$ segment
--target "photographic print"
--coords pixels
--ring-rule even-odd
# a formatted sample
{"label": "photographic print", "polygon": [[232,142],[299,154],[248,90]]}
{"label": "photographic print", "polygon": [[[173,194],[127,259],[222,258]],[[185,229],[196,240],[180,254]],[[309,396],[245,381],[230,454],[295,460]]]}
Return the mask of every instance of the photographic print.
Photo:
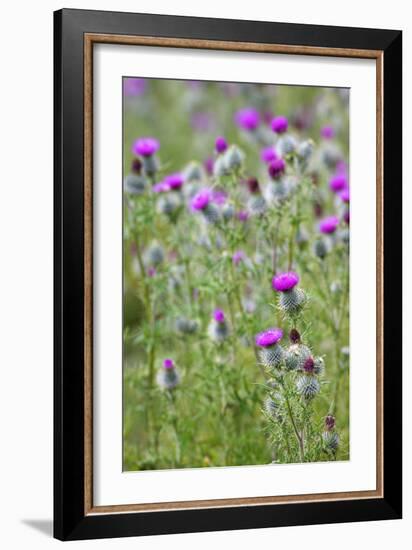
{"label": "photographic print", "polygon": [[128,77],[123,79],[124,177],[124,394],[124,423],[123,468],[128,471],[349,460],[349,89],[228,82],[184,81]]}

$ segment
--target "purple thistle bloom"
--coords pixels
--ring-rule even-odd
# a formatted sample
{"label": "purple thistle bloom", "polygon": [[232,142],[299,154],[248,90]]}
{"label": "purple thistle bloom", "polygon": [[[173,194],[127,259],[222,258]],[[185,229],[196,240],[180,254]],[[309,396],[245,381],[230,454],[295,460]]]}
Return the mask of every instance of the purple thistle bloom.
{"label": "purple thistle bloom", "polygon": [[136,158],[134,158],[132,162],[131,169],[132,172],[136,174],[140,174],[141,173],[142,163],[140,159]]}
{"label": "purple thistle bloom", "polygon": [[204,210],[208,205],[211,199],[211,194],[209,190],[208,189],[204,189],[200,191],[199,191],[194,197],[191,202],[191,206],[193,210]]}
{"label": "purple thistle bloom", "polygon": [[350,193],[349,188],[344,188],[339,194],[339,196],[343,202],[348,203],[349,203],[350,199]]}
{"label": "purple thistle bloom", "polygon": [[203,165],[207,173],[207,174],[211,176],[213,173],[214,165],[214,161],[212,157],[209,157],[204,160]]}
{"label": "purple thistle bloom", "polygon": [[346,176],[342,173],[335,175],[329,182],[329,186],[332,191],[337,192],[341,191],[346,188],[348,184]]}
{"label": "purple thistle bloom", "polygon": [[277,158],[268,165],[268,171],[270,176],[274,179],[278,178],[284,171],[286,166],[285,161],[281,158]]}
{"label": "purple thistle bloom", "polygon": [[131,150],[136,154],[140,155],[144,157],[150,157],[159,150],[160,144],[158,140],[154,138],[150,137],[144,137],[135,141]]}
{"label": "purple thistle bloom", "polygon": [[299,332],[296,329],[292,328],[289,334],[289,338],[290,340],[293,344],[300,343],[301,340]]}
{"label": "purple thistle bloom", "polygon": [[149,268],[148,266],[147,272],[147,276],[151,278],[155,276],[156,275],[156,271],[155,267],[151,266]]}
{"label": "purple thistle bloom", "polygon": [[165,177],[164,182],[169,188],[169,189],[176,190],[181,188],[184,182],[184,178],[182,174],[178,173],[174,173]]}
{"label": "purple thistle bloom", "polygon": [[236,216],[238,220],[242,222],[246,222],[249,218],[249,214],[247,211],[243,210],[237,212]]}
{"label": "purple thistle bloom", "polygon": [[335,137],[335,131],[333,127],[329,125],[325,125],[327,126],[322,127],[320,133],[322,138],[327,139],[331,139]]}
{"label": "purple thistle bloom", "polygon": [[253,193],[258,193],[260,190],[259,183],[257,179],[258,178],[252,177],[245,179],[244,182],[247,186],[250,193],[255,194]]}
{"label": "purple thistle bloom", "polygon": [[172,359],[168,358],[163,360],[163,365],[165,369],[173,369],[175,367],[174,362]]}
{"label": "purple thistle bloom", "polygon": [[227,194],[223,191],[218,190],[214,190],[213,192],[212,190],[211,198],[214,203],[220,206],[224,205],[227,199]]}
{"label": "purple thistle bloom", "polygon": [[350,221],[350,213],[349,209],[344,212],[343,218],[346,224],[349,225]]}
{"label": "purple thistle bloom", "polygon": [[325,429],[329,431],[332,431],[335,427],[335,417],[331,415],[327,415],[325,419]]}
{"label": "purple thistle bloom", "polygon": [[245,259],[245,253],[241,250],[235,251],[232,257],[232,261],[234,265],[238,265],[239,263]]}
{"label": "purple thistle bloom", "polygon": [[161,193],[166,192],[170,190],[170,188],[167,182],[166,181],[162,181],[157,183],[152,186],[152,191],[156,193]]}
{"label": "purple thistle bloom", "polygon": [[319,229],[321,233],[327,234],[331,234],[335,232],[339,224],[339,219],[335,216],[329,216],[325,218],[319,223]]}
{"label": "purple thistle bloom", "polygon": [[241,128],[248,131],[254,131],[260,123],[260,116],[257,110],[253,108],[245,108],[238,111],[235,115],[235,123]]}
{"label": "purple thistle bloom", "polygon": [[266,163],[270,163],[278,158],[278,156],[274,148],[272,147],[265,147],[261,152],[261,160]]}
{"label": "purple thistle bloom", "polygon": [[222,136],[218,136],[215,141],[215,146],[216,152],[220,154],[226,151],[228,147],[228,145],[226,139]]}
{"label": "purple thistle bloom", "polygon": [[303,370],[307,373],[312,373],[314,372],[315,364],[314,360],[312,357],[308,357],[304,363],[303,368]]}
{"label": "purple thistle bloom", "polygon": [[220,309],[216,309],[213,314],[213,316],[214,320],[218,323],[224,323],[225,321],[225,316],[224,312]]}
{"label": "purple thistle bloom", "polygon": [[146,87],[146,80],[142,78],[125,78],[123,82],[123,87],[124,95],[129,97],[133,97],[142,95],[145,91]]}
{"label": "purple thistle bloom", "polygon": [[277,291],[282,292],[290,290],[296,286],[299,281],[299,277],[297,273],[293,272],[286,272],[275,276],[272,280],[272,288]]}
{"label": "purple thistle bloom", "polygon": [[272,119],[271,124],[272,131],[279,134],[281,133],[285,133],[287,131],[288,127],[288,120],[286,117],[282,116],[277,116]]}
{"label": "purple thistle bloom", "polygon": [[271,328],[256,335],[255,340],[256,345],[260,347],[269,347],[273,346],[279,342],[283,336],[283,331],[279,328]]}

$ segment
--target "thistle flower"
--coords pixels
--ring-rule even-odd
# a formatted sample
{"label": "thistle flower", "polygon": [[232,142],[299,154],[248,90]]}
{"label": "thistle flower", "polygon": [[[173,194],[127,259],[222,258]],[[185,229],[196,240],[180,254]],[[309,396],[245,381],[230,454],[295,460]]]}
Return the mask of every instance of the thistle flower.
{"label": "thistle flower", "polygon": [[235,251],[232,257],[232,261],[234,265],[237,265],[242,262],[245,258],[245,253],[241,250]]}
{"label": "thistle flower", "polygon": [[339,436],[336,432],[330,431],[325,431],[322,435],[323,444],[326,451],[335,454],[339,446],[339,440],[340,442]]}
{"label": "thistle flower", "polygon": [[349,203],[350,199],[350,193],[349,188],[344,188],[339,194],[340,199],[345,203]]}
{"label": "thistle flower", "polygon": [[328,234],[333,234],[336,230],[339,224],[339,219],[335,216],[329,216],[320,221],[319,226],[319,230],[321,233]]}
{"label": "thistle flower", "polygon": [[157,243],[152,243],[149,248],[145,252],[145,259],[147,264],[151,266],[157,266],[161,264],[164,260],[164,251],[162,247]]}
{"label": "thistle flower", "polygon": [[320,384],[317,378],[312,374],[305,374],[298,378],[296,385],[297,391],[305,401],[309,401],[313,399],[320,391]]}
{"label": "thistle flower", "polygon": [[314,252],[317,257],[323,260],[325,258],[329,251],[330,247],[329,243],[324,239],[322,238],[318,238],[314,243]]}
{"label": "thistle flower", "polygon": [[204,210],[209,205],[211,198],[211,193],[208,189],[204,189],[200,191],[194,196],[194,197],[191,202],[191,206],[193,210]]}
{"label": "thistle flower", "polygon": [[213,174],[217,177],[222,177],[229,174],[229,171],[227,167],[226,160],[224,155],[220,154],[216,159],[214,163],[213,170]]}
{"label": "thistle flower", "polygon": [[171,190],[179,190],[182,186],[184,182],[184,178],[183,174],[179,173],[174,173],[165,177],[164,180],[165,185]]}
{"label": "thistle flower", "polygon": [[343,215],[343,219],[348,226],[350,222],[350,212],[348,208],[347,211],[346,209]]}
{"label": "thistle flower", "polygon": [[280,155],[284,156],[288,155],[292,153],[296,150],[297,146],[296,140],[290,135],[287,135],[280,137],[276,145],[276,148]]}
{"label": "thistle flower", "polygon": [[238,111],[235,115],[235,123],[241,128],[248,131],[254,131],[258,126],[260,122],[260,116],[257,110],[253,108],[245,108]]}
{"label": "thistle flower", "polygon": [[271,178],[273,179],[277,179],[284,173],[286,165],[285,161],[281,158],[278,158],[274,160],[268,165],[268,172]]}
{"label": "thistle flower", "polygon": [[311,357],[311,353],[310,349],[306,346],[300,343],[294,343],[288,347],[285,351],[285,357],[284,355],[286,370],[292,370],[299,371],[304,369],[304,366],[307,360]]}
{"label": "thistle flower", "polygon": [[215,149],[218,154],[224,153],[227,150],[228,146],[226,139],[222,136],[218,136],[215,141]]}
{"label": "thistle flower", "polygon": [[335,427],[336,420],[334,416],[330,415],[327,415],[325,419],[325,429],[328,431],[330,431],[334,429]]}
{"label": "thistle flower", "polygon": [[235,145],[231,145],[227,150],[224,157],[226,169],[229,171],[236,171],[240,169],[243,163],[244,153]]}
{"label": "thistle flower", "polygon": [[208,334],[211,340],[220,343],[224,341],[228,337],[229,333],[229,328],[225,316],[224,312],[220,309],[216,309],[213,314],[213,317],[208,327]]}
{"label": "thistle flower", "polygon": [[288,119],[284,116],[277,116],[272,119],[271,123],[271,127],[272,131],[278,134],[281,134],[286,132],[288,128]]}
{"label": "thistle flower", "polygon": [[322,138],[327,139],[331,139],[335,137],[335,131],[333,127],[329,125],[326,125],[321,128],[320,134]]}
{"label": "thistle flower", "polygon": [[156,204],[156,208],[157,212],[165,215],[172,220],[172,219],[176,219],[176,215],[178,211],[181,206],[181,201],[177,195],[173,194],[166,194],[168,195],[161,196],[158,200]]}
{"label": "thistle flower", "polygon": [[248,221],[249,217],[249,213],[248,212],[244,210],[241,210],[237,212],[236,216],[239,221],[244,222]]}
{"label": "thistle flower", "polygon": [[300,143],[297,149],[297,153],[299,157],[305,161],[308,161],[311,157],[313,153],[314,149],[314,143],[313,141],[309,139],[304,141]]}
{"label": "thistle flower", "polygon": [[301,342],[301,338],[299,332],[294,328],[292,328],[289,334],[289,338],[292,344],[297,344]]}
{"label": "thistle flower", "polygon": [[133,145],[132,149],[134,153],[139,155],[143,157],[150,157],[156,153],[160,149],[160,144],[158,140],[154,138],[150,137],[143,137],[136,140]]}
{"label": "thistle flower", "polygon": [[340,151],[334,146],[330,145],[323,150],[321,155],[323,163],[331,170],[335,168],[339,161],[341,161],[342,157]]}
{"label": "thistle flower", "polygon": [[143,194],[147,187],[147,183],[146,179],[142,176],[132,173],[130,173],[125,177],[124,184],[125,191],[130,194],[138,196]]}
{"label": "thistle flower", "polygon": [[222,213],[223,220],[228,221],[234,217],[235,211],[233,204],[229,203],[227,203],[223,205],[221,213]]}
{"label": "thistle flower", "polygon": [[250,214],[256,216],[260,216],[264,214],[267,210],[267,203],[264,197],[259,195],[259,196],[252,196],[248,202],[248,210]]}
{"label": "thistle flower", "polygon": [[203,165],[208,175],[213,175],[214,169],[214,160],[212,157],[208,157],[204,160]]}
{"label": "thistle flower", "polygon": [[258,193],[260,189],[258,180],[254,177],[250,177],[245,180],[243,180],[247,187],[250,193],[254,194]]}
{"label": "thistle flower", "polygon": [[201,166],[198,162],[193,161],[188,164],[184,170],[183,175],[185,182],[199,182],[203,180],[204,178],[204,173]]}
{"label": "thistle flower", "polygon": [[280,393],[276,392],[270,396],[265,399],[264,404],[264,409],[267,415],[272,418],[279,420],[281,420],[282,416],[282,410],[283,398]]}
{"label": "thistle flower", "polygon": [[163,368],[159,371],[156,379],[158,384],[162,389],[167,390],[172,390],[176,388],[180,382],[180,377],[178,372],[172,359],[165,359],[163,362]]}
{"label": "thistle flower", "polygon": [[326,451],[331,452],[334,454],[337,450],[339,445],[339,437],[335,430],[335,426],[336,422],[335,417],[331,415],[327,415],[325,419],[324,425],[325,429],[322,435],[323,444]]}
{"label": "thistle flower", "polygon": [[261,152],[261,160],[266,163],[270,163],[278,158],[278,156],[274,148],[270,146],[271,147],[265,147]]}
{"label": "thistle flower", "polygon": [[279,366],[283,358],[283,350],[279,343],[283,336],[283,331],[278,328],[272,328],[258,334],[255,339],[256,346],[259,346],[259,356],[263,365],[270,368],[275,368]]}
{"label": "thistle flower", "polygon": [[329,182],[329,186],[332,191],[336,193],[343,190],[348,187],[347,177],[343,174],[338,174],[331,178]]}
{"label": "thistle flower", "polygon": [[180,318],[176,319],[175,325],[176,331],[181,333],[184,334],[192,334],[196,332],[198,328],[198,324],[196,320],[192,320],[185,317],[178,317]]}
{"label": "thistle flower", "polygon": [[140,174],[141,172],[142,167],[142,163],[140,159],[136,157],[136,158],[133,159],[131,165],[131,171],[135,174]]}
{"label": "thistle flower", "polygon": [[272,279],[272,286],[274,290],[280,292],[279,303],[279,307],[286,313],[290,315],[294,315],[300,312],[307,300],[305,292],[299,288],[295,288],[299,281],[299,276],[294,272],[285,272],[287,273],[282,273],[276,276]]}
{"label": "thistle flower", "polygon": [[269,202],[273,201],[280,204],[289,196],[290,189],[289,188],[288,181],[284,178],[280,178],[268,183],[265,190],[265,195]]}

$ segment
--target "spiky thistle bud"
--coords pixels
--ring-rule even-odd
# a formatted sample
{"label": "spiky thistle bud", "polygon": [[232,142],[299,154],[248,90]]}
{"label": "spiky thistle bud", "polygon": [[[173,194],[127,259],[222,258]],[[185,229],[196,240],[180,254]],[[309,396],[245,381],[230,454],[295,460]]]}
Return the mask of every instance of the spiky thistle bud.
{"label": "spiky thistle bud", "polygon": [[290,315],[295,315],[301,311],[307,300],[305,292],[301,289],[296,287],[299,281],[299,276],[294,272],[285,272],[287,273],[282,273],[274,277],[272,281],[272,286],[275,291],[280,292],[279,301],[279,307],[286,313]]}
{"label": "spiky thistle bud", "polygon": [[201,182],[204,178],[204,172],[201,166],[198,162],[193,161],[188,164],[184,170],[183,175],[185,182],[191,182],[189,183],[197,182]]}
{"label": "spiky thistle bud", "polygon": [[267,397],[264,402],[264,410],[269,417],[279,420],[281,420],[282,416],[282,406],[283,398],[281,394],[276,392],[270,395],[272,396]]}
{"label": "spiky thistle bud", "polygon": [[124,184],[125,191],[130,194],[138,196],[143,194],[147,188],[147,183],[146,179],[142,176],[134,173],[130,173],[125,177]]}
{"label": "spiky thistle bud", "polygon": [[220,343],[227,339],[229,335],[229,327],[226,320],[224,312],[220,309],[216,309],[213,314],[213,317],[209,324],[208,329],[208,334],[210,339],[215,342]]}
{"label": "spiky thistle bud", "polygon": [[297,344],[301,342],[301,340],[300,333],[294,328],[290,330],[289,337],[289,338],[292,344]]}
{"label": "spiky thistle bud", "polygon": [[244,155],[242,151],[235,145],[231,145],[227,150],[224,155],[225,163],[227,170],[232,171],[238,171],[242,167]]}
{"label": "spiky thistle bud", "polygon": [[304,400],[309,401],[313,399],[320,391],[320,384],[317,378],[312,374],[304,374],[297,379],[296,386],[298,392]]}
{"label": "spiky thistle bud", "polygon": [[219,155],[216,159],[213,166],[213,172],[214,176],[218,177],[222,177],[229,174],[229,171],[227,167],[226,160],[224,155]]}
{"label": "spiky thistle bud", "polygon": [[157,243],[152,243],[149,248],[145,252],[145,259],[147,264],[151,266],[157,266],[161,264],[164,260],[164,251],[162,247]]}
{"label": "spiky thistle bud", "polygon": [[285,135],[278,139],[278,140],[276,144],[276,149],[278,153],[282,156],[284,156],[288,155],[292,153],[296,150],[297,144],[295,139],[290,135]]}
{"label": "spiky thistle bud", "polygon": [[252,196],[248,202],[248,211],[249,211],[251,215],[258,216],[262,216],[267,210],[267,203],[264,197],[262,196]]}
{"label": "spiky thistle bud", "polygon": [[180,381],[180,376],[178,372],[172,359],[165,359],[162,367],[159,371],[156,378],[158,384],[160,388],[170,391],[174,389],[179,385]]}
{"label": "spiky thistle bud", "polygon": [[224,221],[228,221],[234,217],[235,213],[235,209],[232,203],[227,203],[223,205],[221,213]]}
{"label": "spiky thistle bud", "polygon": [[334,429],[335,428],[336,420],[334,416],[332,415],[327,415],[325,418],[325,429],[326,431],[330,431]]}
{"label": "spiky thistle bud", "polygon": [[175,216],[181,205],[181,201],[178,195],[169,193],[161,196],[158,200],[156,204],[156,208],[157,212],[162,214],[166,216],[171,219]]}
{"label": "spiky thistle bud", "polygon": [[259,349],[259,356],[262,364],[268,368],[276,368],[280,366],[284,353],[282,348],[278,343],[281,339],[283,335],[283,331],[278,328],[273,328],[260,333],[256,337],[255,342]]}
{"label": "spiky thistle bud", "polygon": [[198,324],[196,320],[192,320],[185,317],[178,317],[180,318],[176,319],[175,325],[176,331],[181,333],[184,334],[192,334],[196,332],[198,328]]}
{"label": "spiky thistle bud", "polygon": [[323,444],[326,451],[335,454],[338,448],[339,444],[339,435],[334,431],[324,431],[322,435]]}
{"label": "spiky thistle bud", "polygon": [[323,238],[318,238],[314,243],[314,252],[317,257],[323,260],[325,258],[329,251],[330,247],[329,243]]}
{"label": "spiky thistle bud", "polygon": [[300,343],[296,343],[288,347],[285,351],[285,365],[288,370],[303,370],[303,367],[307,359],[311,357],[311,353],[310,349],[306,346]]}

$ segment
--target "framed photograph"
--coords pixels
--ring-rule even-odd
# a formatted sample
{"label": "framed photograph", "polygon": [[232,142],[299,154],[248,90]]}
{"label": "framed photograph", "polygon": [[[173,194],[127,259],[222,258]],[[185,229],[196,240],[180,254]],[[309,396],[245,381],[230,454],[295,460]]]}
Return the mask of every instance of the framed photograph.
{"label": "framed photograph", "polygon": [[402,506],[401,347],[402,33],[398,31],[88,11],[65,9],[55,13],[55,456],[54,533],[61,540],[146,535],[400,518]]}

